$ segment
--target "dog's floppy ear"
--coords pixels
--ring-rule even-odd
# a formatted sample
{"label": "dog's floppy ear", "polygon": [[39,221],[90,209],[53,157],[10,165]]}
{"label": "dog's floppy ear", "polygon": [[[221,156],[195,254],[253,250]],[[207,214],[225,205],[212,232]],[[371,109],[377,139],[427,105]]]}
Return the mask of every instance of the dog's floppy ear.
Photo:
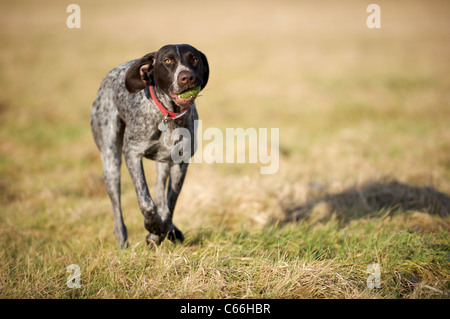
{"label": "dog's floppy ear", "polygon": [[203,90],[207,83],[209,78],[209,65],[206,57],[203,53],[199,51],[200,56],[203,66],[202,78],[202,82],[201,89]]}
{"label": "dog's floppy ear", "polygon": [[140,59],[131,66],[128,70],[125,76],[125,87],[130,93],[134,94],[140,91],[146,87],[146,86],[153,85],[153,74],[156,52],[152,52],[147,54]]}

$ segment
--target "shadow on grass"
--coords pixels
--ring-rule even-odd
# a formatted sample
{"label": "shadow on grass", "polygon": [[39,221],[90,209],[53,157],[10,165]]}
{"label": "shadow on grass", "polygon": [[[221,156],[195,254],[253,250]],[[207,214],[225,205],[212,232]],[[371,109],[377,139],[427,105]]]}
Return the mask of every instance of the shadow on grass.
{"label": "shadow on grass", "polygon": [[294,200],[289,199],[281,200],[280,203],[285,216],[281,223],[294,222],[306,219],[315,222],[335,216],[341,222],[345,224],[354,219],[365,217],[373,217],[390,214],[391,212],[412,210],[435,215],[442,217],[448,216],[450,212],[450,196],[438,191],[432,187],[421,187],[413,186],[395,181],[388,182],[370,182],[358,187],[354,186],[337,193],[323,191],[310,195],[308,200],[303,203],[299,203]]}

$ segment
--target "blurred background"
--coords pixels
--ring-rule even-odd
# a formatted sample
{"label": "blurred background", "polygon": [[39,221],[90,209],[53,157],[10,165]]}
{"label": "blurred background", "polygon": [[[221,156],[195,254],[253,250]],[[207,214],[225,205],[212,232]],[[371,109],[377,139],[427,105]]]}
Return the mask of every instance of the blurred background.
{"label": "blurred background", "polygon": [[[318,1],[262,0],[224,1],[148,1],[86,0],[0,1],[0,296],[7,298],[205,298],[346,298],[377,297],[448,298],[448,240],[450,200],[450,1],[442,0],[416,1],[412,0],[376,1],[381,10],[381,29],[367,28],[369,0]],[[187,236],[184,245],[173,245],[166,240],[156,251],[147,248],[142,216],[126,166],[122,166],[122,205],[131,248],[118,252],[114,236],[111,204],[103,184],[101,159],[90,130],[90,109],[104,75],[119,64],[155,51],[167,44],[189,43],[207,55],[211,71],[208,85],[196,102],[203,128],[279,128],[279,171],[273,175],[260,175],[260,164],[191,164],[175,213],[174,222]],[[382,291],[366,289],[367,264],[381,264]],[[68,264],[81,265],[83,289],[71,289],[66,286]],[[70,29],[66,23],[72,1],[80,7],[81,27]],[[151,194],[155,185],[154,163],[146,160],[144,165]]]}
{"label": "blurred background", "polygon": [[[342,194],[349,189],[364,190],[368,183],[383,190],[385,186],[401,185],[399,192],[426,187],[448,195],[450,188],[450,3],[446,1],[376,1],[381,9],[381,29],[367,28],[367,6],[373,1],[250,1],[176,1],[80,1],[81,28],[68,29],[66,21],[70,14],[65,10],[72,1],[0,1],[0,195],[4,235],[16,226],[30,224],[58,228],[60,223],[77,232],[71,221],[86,223],[83,231],[113,243],[111,207],[103,186],[100,156],[92,138],[89,124],[90,108],[102,79],[109,70],[126,61],[138,58],[167,44],[188,43],[205,53],[209,60],[211,73],[208,85],[196,104],[204,127],[280,128],[280,168],[276,175],[260,175],[259,164],[192,164],[174,218],[181,228],[193,230],[204,225],[220,225],[231,228],[257,228],[280,219],[312,199],[314,203],[329,194]],[[124,215],[132,240],[142,240],[145,233],[130,178],[123,167],[123,197]],[[145,162],[150,187],[154,186],[153,162]],[[431,207],[426,200],[420,208]],[[340,207],[344,211],[349,210],[349,205]]]}

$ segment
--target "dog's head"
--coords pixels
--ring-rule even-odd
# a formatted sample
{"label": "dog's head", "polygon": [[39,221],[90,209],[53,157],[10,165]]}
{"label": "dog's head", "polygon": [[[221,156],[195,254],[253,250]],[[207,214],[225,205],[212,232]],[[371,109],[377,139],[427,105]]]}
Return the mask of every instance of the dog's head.
{"label": "dog's head", "polygon": [[199,87],[202,89],[206,86],[209,76],[209,67],[207,59],[205,55],[190,45],[184,44],[180,45],[167,45],[163,47],[156,52],[148,53],[130,67],[125,76],[125,85],[127,90],[131,93],[135,94],[150,85],[155,86],[172,99],[175,104],[183,108],[190,106],[194,101],[196,97],[181,97],[182,93],[191,89]]}

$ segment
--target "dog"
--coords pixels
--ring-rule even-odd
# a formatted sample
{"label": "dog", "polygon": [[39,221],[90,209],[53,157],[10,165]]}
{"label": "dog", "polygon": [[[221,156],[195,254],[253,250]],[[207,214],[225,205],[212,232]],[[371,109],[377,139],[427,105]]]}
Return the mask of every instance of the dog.
{"label": "dog", "polygon": [[[91,128],[95,142],[101,154],[104,181],[112,206],[114,217],[114,233],[119,246],[123,249],[128,246],[127,231],[122,215],[120,186],[122,153],[134,185],[140,209],[144,217],[144,225],[149,234],[146,238],[147,244],[154,243],[158,245],[167,237],[171,242],[184,241],[184,235],[172,222],[175,206],[184,182],[189,162],[174,162],[171,152],[177,143],[191,143],[192,156],[195,151],[194,145],[195,133],[194,121],[199,119],[195,104],[196,96],[182,97],[183,93],[191,89],[204,90],[209,78],[209,66],[206,56],[194,47],[186,44],[164,46],[155,52],[149,53],[140,58],[120,65],[109,72],[103,80],[91,109]],[[157,177],[155,195],[151,197],[145,178],[142,162],[144,157],[155,161]],[[176,128],[188,129],[191,139],[182,136],[177,140],[172,140],[172,134]]]}

